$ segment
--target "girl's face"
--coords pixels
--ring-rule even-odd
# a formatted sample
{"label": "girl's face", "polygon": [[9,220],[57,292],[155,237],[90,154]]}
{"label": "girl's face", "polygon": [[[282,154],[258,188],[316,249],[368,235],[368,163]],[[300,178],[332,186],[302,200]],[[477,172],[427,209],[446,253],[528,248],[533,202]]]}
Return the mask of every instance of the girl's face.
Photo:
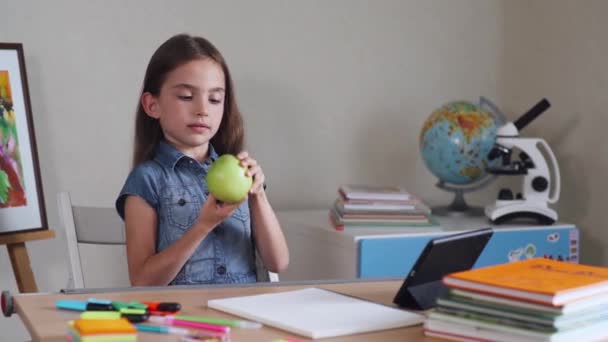
{"label": "girl's face", "polygon": [[191,61],[179,66],[168,74],[161,88],[159,97],[155,97],[146,92],[141,98],[148,115],[159,120],[166,140],[183,153],[190,156],[197,156],[198,147],[205,146],[216,133],[221,122],[224,110],[225,86],[225,77],[220,65],[209,59],[200,59]]}

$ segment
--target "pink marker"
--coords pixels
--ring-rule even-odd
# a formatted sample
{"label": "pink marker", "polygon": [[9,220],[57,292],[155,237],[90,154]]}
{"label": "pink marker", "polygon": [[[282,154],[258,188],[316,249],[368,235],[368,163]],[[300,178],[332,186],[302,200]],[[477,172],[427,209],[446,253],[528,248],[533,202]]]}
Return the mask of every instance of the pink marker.
{"label": "pink marker", "polygon": [[216,332],[225,333],[230,333],[230,327],[226,326],[210,324],[180,320],[165,316],[164,317],[160,316],[152,316],[148,319],[152,322],[162,323],[177,326],[187,327],[199,329]]}

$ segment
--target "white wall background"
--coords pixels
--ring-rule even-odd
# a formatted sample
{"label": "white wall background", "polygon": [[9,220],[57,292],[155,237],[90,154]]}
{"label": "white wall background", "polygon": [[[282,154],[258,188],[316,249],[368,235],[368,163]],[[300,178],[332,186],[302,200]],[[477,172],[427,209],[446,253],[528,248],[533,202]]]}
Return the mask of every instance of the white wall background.
{"label": "white wall background", "polygon": [[[606,263],[608,238],[603,231],[604,175],[608,169],[608,154],[603,142],[606,119],[608,72],[606,65],[608,24],[601,17],[608,12],[608,1],[539,1],[465,0],[298,1],[215,2],[207,1],[13,1],[1,5],[0,41],[24,43],[45,197],[50,227],[57,230],[57,239],[27,243],[40,291],[56,291],[67,284],[65,237],[59,229],[55,198],[58,191],[70,191],[75,202],[88,205],[111,206],[130,168],[134,111],[148,59],[161,42],[180,31],[205,36],[217,45],[229,63],[237,87],[237,98],[245,117],[249,149],[261,163],[267,176],[271,200],[276,208],[329,208],[339,184],[347,182],[402,184],[432,204],[446,204],[451,198],[434,187],[435,180],[425,168],[418,154],[418,132],[427,115],[442,103],[456,99],[475,99],[482,94],[492,99],[514,118],[545,95],[553,102],[552,110],[528,128],[526,134],[540,134],[554,147],[565,177],[559,209],[565,219],[581,225],[583,240],[582,258],[585,262]],[[1,340],[24,340],[26,335],[18,318],[0,319]],[[6,252],[0,249],[0,288],[17,291]],[[481,204],[494,198],[496,185],[470,197],[471,202]]]}
{"label": "white wall background", "polygon": [[608,22],[604,19],[608,11],[608,2],[600,0],[565,1],[504,1],[504,60],[502,76],[504,103],[507,109],[525,108],[542,96],[546,96],[553,104],[552,108],[524,131],[526,134],[543,136],[556,152],[562,174],[562,196],[557,209],[564,218],[577,224],[581,230],[581,262],[608,265],[608,236],[606,222],[608,183],[605,178],[608,171],[608,150],[606,128],[608,121],[608,38]]}

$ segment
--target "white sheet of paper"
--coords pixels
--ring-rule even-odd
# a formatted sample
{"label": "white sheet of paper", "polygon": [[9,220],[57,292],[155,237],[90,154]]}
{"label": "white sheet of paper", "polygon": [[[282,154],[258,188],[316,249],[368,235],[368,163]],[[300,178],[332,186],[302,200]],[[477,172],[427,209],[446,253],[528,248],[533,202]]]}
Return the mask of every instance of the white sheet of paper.
{"label": "white sheet of paper", "polygon": [[276,293],[208,300],[208,307],[228,313],[314,339],[356,334],[421,324],[426,317],[418,314],[355,298],[318,288],[305,288],[307,289]]}

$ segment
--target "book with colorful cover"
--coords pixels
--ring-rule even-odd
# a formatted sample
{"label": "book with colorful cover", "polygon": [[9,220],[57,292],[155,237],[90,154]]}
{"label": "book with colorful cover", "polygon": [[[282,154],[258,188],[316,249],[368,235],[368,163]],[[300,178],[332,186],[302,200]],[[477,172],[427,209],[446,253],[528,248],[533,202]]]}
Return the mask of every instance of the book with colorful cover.
{"label": "book with colorful cover", "polygon": [[396,186],[386,186],[364,185],[356,185],[351,184],[340,186],[338,190],[341,196],[348,200],[378,200],[401,201],[405,201],[409,200],[411,196],[404,188]]}
{"label": "book with colorful cover", "polygon": [[342,198],[337,198],[334,203],[335,208],[342,213],[358,213],[381,214],[409,214],[413,213],[430,214],[431,212],[430,208],[421,202],[419,201],[409,201],[401,203],[384,203],[373,201],[367,201],[367,203],[352,203],[352,201],[346,201]]}
{"label": "book with colorful cover", "polygon": [[[466,314],[475,315],[497,319],[505,319],[505,324],[526,326],[551,328],[555,330],[565,330],[579,327],[597,322],[608,318],[608,311],[606,307],[599,307],[587,311],[574,314],[564,315],[554,314],[533,310],[528,310],[501,305],[491,304],[483,302],[467,301],[457,298],[447,297],[449,298],[438,298],[437,303],[437,311],[449,314],[466,316]],[[508,320],[513,320],[510,324]]]}
{"label": "book with colorful cover", "polygon": [[430,223],[429,216],[420,214],[411,215],[407,215],[402,218],[396,217],[389,217],[375,218],[371,217],[353,218],[349,218],[341,216],[335,209],[330,210],[334,216],[339,223],[343,224],[347,223],[352,224],[360,224],[364,225],[370,223],[391,226],[391,225],[398,226],[410,222],[426,223]]}
{"label": "book with colorful cover", "polygon": [[442,307],[438,307],[432,312],[443,316],[442,317],[450,316],[449,317],[466,319],[475,322],[481,322],[491,324],[503,325],[526,330],[541,332],[555,333],[559,330],[554,326],[541,323],[508,317],[478,313],[465,310],[460,310]]}
{"label": "book with colorful cover", "polygon": [[553,332],[546,332],[517,328],[507,325],[495,324],[471,320],[443,315],[432,311],[424,324],[424,334],[428,336],[432,336],[461,341],[562,341],[582,341],[599,340],[608,337],[608,320],[601,321],[575,329]]}
{"label": "book with colorful cover", "polygon": [[470,291],[454,289],[450,289],[448,298],[453,301],[468,303],[474,303],[478,305],[505,308],[503,309],[509,310],[538,313],[538,315],[548,315],[552,317],[567,316],[582,314],[591,311],[608,310],[608,294],[599,295],[584,299],[579,300],[565,304],[561,306],[554,306],[546,304],[541,304],[501,297],[483,294]]}
{"label": "book with colorful cover", "polygon": [[337,212],[342,220],[347,221],[351,220],[364,222],[369,221],[378,221],[391,222],[395,221],[398,222],[410,220],[414,219],[416,220],[421,219],[428,220],[426,215],[423,213],[397,214],[384,214],[362,213],[340,213],[338,210]]}
{"label": "book with colorful cover", "polygon": [[343,220],[333,208],[329,212],[330,223],[334,226],[335,229],[340,231],[351,228],[367,228],[372,229],[397,228],[430,228],[434,227],[441,228],[435,219],[431,217],[413,217],[409,219],[393,220],[359,220],[351,219]]}
{"label": "book with colorful cover", "polygon": [[422,207],[406,210],[346,210],[340,205],[339,201],[335,201],[333,209],[338,215],[343,218],[380,219],[390,219],[409,218],[415,216],[428,216],[431,212]]}
{"label": "book with colorful cover", "polygon": [[535,258],[526,260],[491,266],[449,274],[443,278],[443,283],[449,287],[531,302],[559,306],[596,295],[608,293],[608,268],[577,264],[541,258]]}

